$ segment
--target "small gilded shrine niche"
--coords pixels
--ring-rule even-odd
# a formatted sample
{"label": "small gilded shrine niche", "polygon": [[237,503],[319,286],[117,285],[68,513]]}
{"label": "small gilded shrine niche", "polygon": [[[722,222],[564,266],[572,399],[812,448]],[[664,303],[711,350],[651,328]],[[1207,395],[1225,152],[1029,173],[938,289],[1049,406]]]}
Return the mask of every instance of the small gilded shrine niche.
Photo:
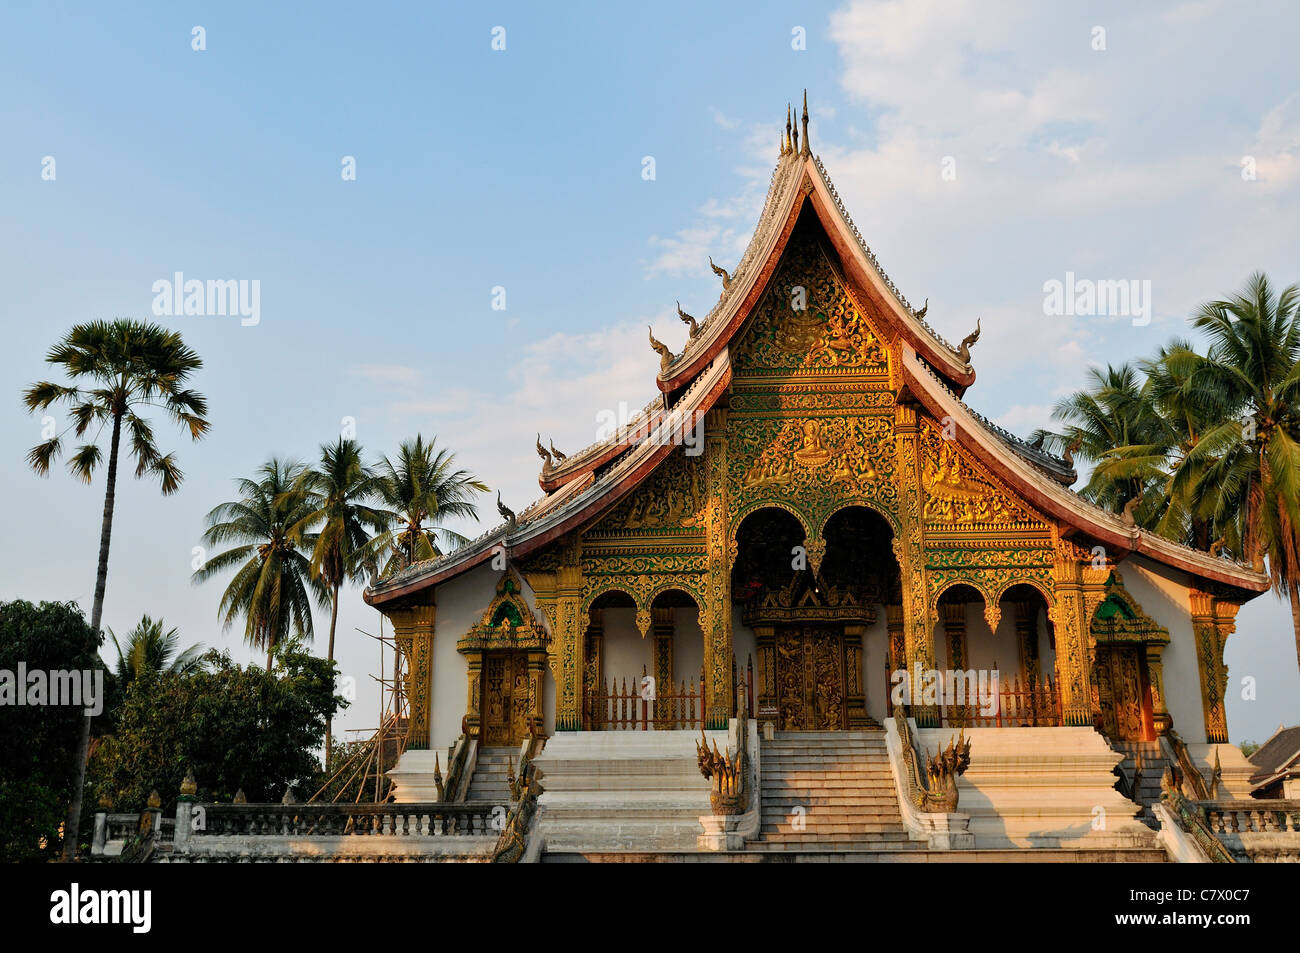
{"label": "small gilded shrine niche", "polygon": [[523,598],[520,580],[512,570],[507,570],[498,583],[495,596],[482,616],[457,643],[457,650],[466,657],[468,665],[468,689],[465,723],[468,736],[479,738],[484,745],[518,745],[524,738],[543,732],[543,681],[550,638]]}
{"label": "small gilded shrine niche", "polygon": [[1094,716],[1103,733],[1114,740],[1129,741],[1148,740],[1172,727],[1164,694],[1161,655],[1170,638],[1168,630],[1147,615],[1126,588],[1119,571],[1112,571],[1105,584],[1105,595],[1092,616],[1090,631],[1093,648],[1092,688]]}

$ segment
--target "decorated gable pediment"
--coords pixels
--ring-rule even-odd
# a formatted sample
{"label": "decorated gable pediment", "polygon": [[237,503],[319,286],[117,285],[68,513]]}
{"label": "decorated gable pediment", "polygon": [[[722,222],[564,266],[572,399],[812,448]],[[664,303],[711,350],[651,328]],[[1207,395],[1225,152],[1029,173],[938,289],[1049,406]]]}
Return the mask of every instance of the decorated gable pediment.
{"label": "decorated gable pediment", "polygon": [[1127,590],[1118,571],[1112,571],[1105,584],[1105,596],[1093,615],[1090,631],[1097,642],[1143,642],[1168,643],[1170,639],[1168,630],[1146,614],[1136,600]]}
{"label": "decorated gable pediment", "polygon": [[736,350],[733,367],[739,376],[823,375],[847,372],[888,376],[889,347],[853,299],[820,246],[815,233],[807,228],[798,231],[787,249],[749,323]]}
{"label": "decorated gable pediment", "polygon": [[687,530],[698,533],[702,531],[707,500],[703,485],[703,467],[700,455],[688,456],[684,448],[674,450],[654,474],[593,527],[588,535],[651,530]]}
{"label": "decorated gable pediment", "polygon": [[464,653],[492,650],[544,650],[549,642],[549,637],[523,598],[520,580],[513,570],[508,569],[497,584],[495,596],[481,618],[457,644],[458,651]]}
{"label": "decorated gable pediment", "polygon": [[922,428],[921,451],[921,481],[924,501],[923,513],[926,523],[933,526],[970,528],[979,526],[1000,527],[1031,524],[1045,526],[1044,521],[1021,501],[1001,486],[951,439],[947,439],[933,422],[926,419]]}

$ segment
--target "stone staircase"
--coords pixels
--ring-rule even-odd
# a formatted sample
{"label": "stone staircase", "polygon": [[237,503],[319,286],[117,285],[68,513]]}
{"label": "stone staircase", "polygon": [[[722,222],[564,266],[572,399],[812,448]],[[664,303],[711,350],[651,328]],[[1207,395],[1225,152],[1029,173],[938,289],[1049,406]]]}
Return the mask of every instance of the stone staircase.
{"label": "stone staircase", "polygon": [[[699,731],[592,731],[556,733],[533,762],[539,769],[544,792],[539,801],[547,855],[641,851],[695,851],[703,829],[698,818],[710,813],[709,785],[698,770],[695,745]],[[721,747],[726,746],[726,731],[705,733]]]}
{"label": "stone staircase", "polygon": [[761,791],[762,809],[760,837],[746,846],[748,850],[817,853],[831,851],[912,851],[924,846],[912,841],[903,825],[882,730],[824,732],[777,732],[772,740],[761,743]]}
{"label": "stone staircase", "polygon": [[508,807],[511,802],[508,780],[510,768],[518,756],[518,750],[513,747],[480,747],[477,752],[476,764],[466,795],[466,801],[488,801]]}
{"label": "stone staircase", "polygon": [[1156,741],[1134,741],[1113,743],[1112,747],[1125,757],[1118,767],[1126,778],[1132,778],[1140,754],[1142,769],[1139,788],[1134,799],[1144,806],[1137,818],[1151,828],[1158,829],[1159,825],[1151,809],[1152,805],[1160,801],[1161,781],[1166,762],[1160,743]]}

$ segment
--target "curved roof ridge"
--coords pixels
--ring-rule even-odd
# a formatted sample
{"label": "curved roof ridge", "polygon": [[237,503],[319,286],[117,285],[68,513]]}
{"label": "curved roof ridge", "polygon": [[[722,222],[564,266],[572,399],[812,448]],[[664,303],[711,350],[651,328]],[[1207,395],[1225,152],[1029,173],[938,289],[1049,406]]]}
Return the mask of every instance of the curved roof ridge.
{"label": "curved roof ridge", "polygon": [[919,325],[927,332],[934,341],[956,354],[958,350],[921,316],[916,311],[879,262],[878,258],[867,244],[854,222],[819,156],[813,156],[813,162],[839,213],[844,220],[865,256],[896,300]]}
{"label": "curved roof ridge", "polygon": [[716,327],[718,316],[724,312],[742,288],[746,290],[761,248],[769,235],[783,224],[783,217],[777,217],[776,210],[786,204],[786,199],[796,191],[801,177],[797,174],[803,164],[798,153],[782,155],[773,169],[763,207],[748,244],[717,301],[699,324],[699,334],[688,339],[681,352],[674,356],[669,372],[704,344],[711,335],[706,333]]}
{"label": "curved roof ridge", "polygon": [[[958,395],[920,354],[916,354],[917,361],[945,392],[988,430],[1033,464],[1047,470],[1051,476],[1053,471],[1062,475],[1071,474],[1077,479],[1077,473],[1071,464],[1063,458],[1038,447],[996,423],[975,409]],[[1061,484],[1069,488],[1070,484]]]}
{"label": "curved roof ridge", "polygon": [[[1174,567],[1194,574],[1224,577],[1215,580],[1262,593],[1269,587],[1268,577],[1247,564],[1224,555],[1214,555],[1125,522],[1122,517],[1084,498],[1070,487],[1062,485],[1045,474],[1046,482],[1039,481],[1044,495],[1063,494],[1078,517],[1092,520],[1092,533],[1104,532],[1116,539],[1127,539],[1129,551],[1152,557],[1178,560]],[[917,359],[916,363],[924,369],[929,379],[940,386],[934,389],[980,430],[1003,443],[999,432],[1010,433],[995,425],[991,425],[953,393],[932,369],[910,349],[906,348]],[[1028,475],[1033,480],[1036,468],[1032,462],[1017,454],[1006,463],[1013,466],[1018,457],[1022,465],[1030,468]],[[1091,529],[1086,525],[1077,527],[1086,533]],[[1030,499],[1036,509],[1042,509],[1042,505]],[[1007,480],[1007,475],[999,474],[1000,479]],[[1057,514],[1056,519],[1070,522]]]}

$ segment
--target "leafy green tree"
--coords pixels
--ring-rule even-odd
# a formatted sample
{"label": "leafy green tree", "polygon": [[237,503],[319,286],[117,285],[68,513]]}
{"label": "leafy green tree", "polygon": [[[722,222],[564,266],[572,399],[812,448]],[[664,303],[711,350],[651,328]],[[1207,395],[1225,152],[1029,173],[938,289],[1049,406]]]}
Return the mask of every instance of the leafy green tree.
{"label": "leafy green tree", "polygon": [[120,810],[142,809],[151,790],[157,789],[166,804],[173,803],[187,771],[193,770],[201,799],[230,801],[241,788],[252,802],[278,801],[291,783],[303,798],[319,774],[315,749],[326,722],[345,701],[334,695],[334,665],[301,651],[290,639],[275,648],[275,670],[235,664],[228,655],[209,652],[201,669],[188,674],[151,671],[136,678],[127,692],[117,731],[101,745],[92,765],[92,788]]}
{"label": "leafy green tree", "polygon": [[[208,430],[206,398],[186,386],[192,374],[203,366],[200,357],[184,343],[179,333],[151,323],[119,319],[75,325],[47,354],[46,362],[60,367],[73,383],[37,382],[23,393],[28,411],[45,411],[57,404],[68,405],[71,425],[30,450],[27,461],[38,474],[47,475],[52,463],[62,455],[68,429],[81,444],[67,461],[73,475],[88,484],[104,457],[99,441],[107,428],[109,451],[97,570],[90,626],[93,633],[100,633],[107,574],[120,447],[124,431],[136,464],[135,477],[158,477],[163,495],[175,493],[183,478],[173,454],[160,452],[148,417],[152,411],[162,412],[197,442]],[[85,758],[90,736],[90,716],[84,717],[81,746],[75,756],[78,779],[68,813],[64,859],[75,857],[85,771]]]}
{"label": "leafy green tree", "polygon": [[241,498],[217,506],[206,516],[207,528],[202,541],[213,548],[232,542],[240,544],[211,557],[192,575],[195,583],[205,581],[235,566],[236,572],[222,595],[218,613],[227,632],[240,615],[245,619],[245,641],[252,647],[267,652],[267,668],[271,668],[273,650],[283,640],[295,635],[309,641],[313,638],[311,596],[323,607],[329,604],[329,591],[312,572],[309,558],[317,539],[308,530],[316,509],[302,479],[305,469],[300,463],[273,458],[259,469],[257,479],[242,478],[236,481]]}
{"label": "leafy green tree", "polygon": [[[376,559],[370,540],[391,525],[391,515],[369,505],[367,501],[376,496],[378,480],[373,471],[364,465],[360,447],[355,440],[340,438],[334,445],[322,445],[320,460],[315,468],[304,471],[299,480],[307,492],[307,505],[311,511],[305,520],[317,531],[310,562],[311,573],[329,590],[331,607],[327,660],[333,663],[340,589],[345,582],[360,582],[376,569]],[[325,759],[329,764],[333,745],[332,722],[326,726]]]}
{"label": "leafy green tree", "polygon": [[[61,706],[17,706],[11,698],[0,709],[0,862],[48,859],[59,855],[60,830],[79,781],[76,770],[84,718],[81,708]],[[30,671],[82,671],[106,668],[96,653],[100,639],[74,603],[41,602],[38,606],[23,600],[0,603],[0,670],[16,674],[20,662]],[[27,686],[14,684],[13,691],[25,690]]]}
{"label": "leafy green tree", "polygon": [[382,571],[385,575],[404,565],[441,555],[445,547],[452,548],[465,544],[466,538],[443,525],[446,520],[457,518],[477,518],[474,494],[487,491],[487,485],[467,471],[455,469],[455,454],[436,447],[436,438],[426,444],[420,434],[414,439],[401,443],[395,460],[385,457],[378,468],[377,490],[394,527],[376,537],[375,550],[391,554]]}

